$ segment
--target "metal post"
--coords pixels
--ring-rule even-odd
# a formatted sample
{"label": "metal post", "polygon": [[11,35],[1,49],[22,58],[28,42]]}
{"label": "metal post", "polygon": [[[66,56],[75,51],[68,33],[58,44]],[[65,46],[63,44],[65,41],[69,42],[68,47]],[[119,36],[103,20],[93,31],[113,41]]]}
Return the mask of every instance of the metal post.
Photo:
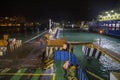
{"label": "metal post", "polygon": [[62,24],[63,28],[63,38],[64,36],[64,23]]}
{"label": "metal post", "polygon": [[103,30],[101,28],[99,31],[100,36],[99,37],[99,47],[101,44],[101,40],[102,42],[101,36],[102,38],[101,34],[102,36]]}
{"label": "metal post", "polygon": [[100,33],[99,41],[99,45],[101,45],[101,35]]}
{"label": "metal post", "polygon": [[51,19],[49,19],[49,29],[51,29]]}

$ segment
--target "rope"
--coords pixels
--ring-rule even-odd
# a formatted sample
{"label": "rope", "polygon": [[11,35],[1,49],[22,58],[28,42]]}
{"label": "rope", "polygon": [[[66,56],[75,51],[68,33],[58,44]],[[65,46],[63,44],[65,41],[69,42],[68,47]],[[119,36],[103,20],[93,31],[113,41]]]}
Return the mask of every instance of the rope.
{"label": "rope", "polygon": [[98,79],[101,80],[105,80],[94,73],[90,72],[91,71],[86,70],[86,72]]}

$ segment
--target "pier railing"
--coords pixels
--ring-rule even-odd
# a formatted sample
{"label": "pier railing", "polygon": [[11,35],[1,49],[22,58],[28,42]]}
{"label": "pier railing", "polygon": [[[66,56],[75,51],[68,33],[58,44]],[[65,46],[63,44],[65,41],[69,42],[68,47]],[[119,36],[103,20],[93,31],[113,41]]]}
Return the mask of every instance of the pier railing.
{"label": "pier railing", "polygon": [[72,45],[81,45],[86,46],[90,48],[94,48],[101,52],[101,53],[106,55],[110,57],[111,58],[113,58],[111,59],[119,63],[120,63],[120,55],[110,50],[103,48],[100,46],[94,43],[90,42],[66,42]]}

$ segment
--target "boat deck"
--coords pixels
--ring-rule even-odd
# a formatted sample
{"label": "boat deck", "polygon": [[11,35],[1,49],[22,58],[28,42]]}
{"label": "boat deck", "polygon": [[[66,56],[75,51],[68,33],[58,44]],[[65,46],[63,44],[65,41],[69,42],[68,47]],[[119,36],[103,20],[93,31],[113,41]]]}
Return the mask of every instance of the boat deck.
{"label": "boat deck", "polygon": [[10,68],[0,69],[0,80],[64,80],[64,76],[63,78],[64,72],[61,66],[62,66],[63,62],[59,61],[55,61],[53,66],[51,68],[44,70],[40,68],[34,69],[36,68],[33,68],[29,69],[31,68],[26,68],[14,69]]}

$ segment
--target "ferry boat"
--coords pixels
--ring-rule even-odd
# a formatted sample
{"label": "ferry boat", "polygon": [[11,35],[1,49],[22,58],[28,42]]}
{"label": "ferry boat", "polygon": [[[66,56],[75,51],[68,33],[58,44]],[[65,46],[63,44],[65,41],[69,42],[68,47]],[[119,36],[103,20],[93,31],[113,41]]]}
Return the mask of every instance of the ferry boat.
{"label": "ferry boat", "polygon": [[117,36],[120,37],[120,21],[118,20],[108,20],[106,21],[102,21],[90,22],[88,23],[89,27],[89,31],[93,31],[98,32],[101,28],[104,32],[104,34],[105,34],[113,36]]}
{"label": "ferry boat", "polygon": [[116,36],[120,37],[120,9],[119,8],[117,9],[106,11],[101,12],[97,17],[97,20],[96,21],[92,21],[88,23],[89,27],[89,31],[100,31],[98,30],[103,29],[104,30],[104,34],[111,35],[112,36]]}

